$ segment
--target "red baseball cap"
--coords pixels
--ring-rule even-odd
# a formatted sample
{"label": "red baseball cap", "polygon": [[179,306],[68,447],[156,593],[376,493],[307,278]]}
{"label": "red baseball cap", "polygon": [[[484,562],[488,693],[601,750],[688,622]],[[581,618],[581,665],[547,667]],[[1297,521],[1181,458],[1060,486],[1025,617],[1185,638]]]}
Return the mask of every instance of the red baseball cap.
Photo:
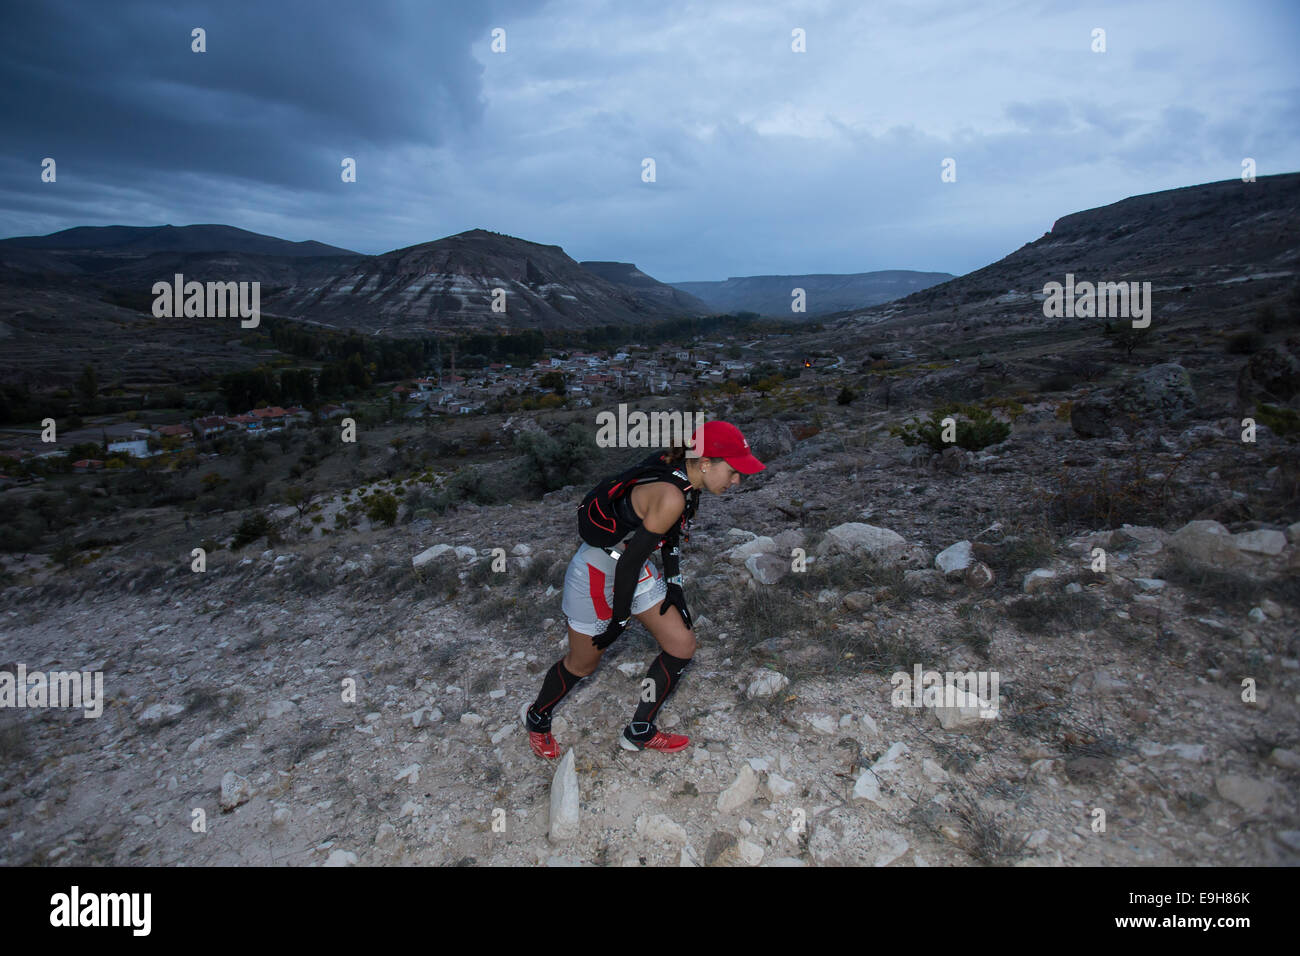
{"label": "red baseball cap", "polygon": [[737,427],[725,421],[711,421],[706,423],[694,434],[690,448],[699,450],[699,457],[721,458],[738,471],[744,474],[753,474],[765,469],[765,465],[752,455],[749,444]]}

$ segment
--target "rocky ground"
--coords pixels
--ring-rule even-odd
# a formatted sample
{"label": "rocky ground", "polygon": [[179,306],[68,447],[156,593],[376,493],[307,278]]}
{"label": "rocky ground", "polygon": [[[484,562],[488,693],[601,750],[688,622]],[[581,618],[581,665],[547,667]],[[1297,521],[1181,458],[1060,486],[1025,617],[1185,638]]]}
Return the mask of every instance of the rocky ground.
{"label": "rocky ground", "polygon": [[[741,423],[770,469],[722,497],[705,496],[683,563],[700,648],[660,723],[693,739],[681,754],[627,753],[616,745],[655,647],[635,624],[556,712],[555,735],[574,760],[550,763],[532,755],[518,717],[566,643],[558,586],[576,541],[573,510],[585,486],[487,509],[465,504],[441,517],[317,538],[292,532],[279,546],[213,551],[202,574],[190,570],[190,549],[213,532],[156,514],[157,545],[61,572],[13,559],[3,612],[2,669],[103,671],[107,701],[101,718],[55,709],[0,711],[0,864],[955,865],[1261,865],[1300,861],[1299,524],[1294,508],[1294,449],[1264,429],[1246,446],[1238,420],[1189,413],[1135,432],[1093,413],[1085,441],[1050,402],[1018,415],[1009,440],[978,453],[911,449],[885,431],[896,413],[846,414],[801,442],[781,422]],[[995,718],[968,709],[894,706],[891,675],[914,669],[999,673]],[[1167,371],[1153,389],[1178,389]]]}

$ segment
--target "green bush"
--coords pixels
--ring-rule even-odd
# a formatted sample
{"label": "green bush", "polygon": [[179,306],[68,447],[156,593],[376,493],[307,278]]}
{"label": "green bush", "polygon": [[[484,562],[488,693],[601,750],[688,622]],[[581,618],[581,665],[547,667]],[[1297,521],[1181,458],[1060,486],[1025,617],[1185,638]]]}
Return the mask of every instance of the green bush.
{"label": "green bush", "polygon": [[270,532],[270,523],[265,515],[259,513],[246,518],[240,525],[236,531],[232,544],[232,549],[240,549],[264,536],[268,536]]}
{"label": "green bush", "polygon": [[836,399],[837,404],[841,405],[845,405],[849,404],[857,397],[857,393],[845,385],[839,392]]}
{"label": "green bush", "polygon": [[367,505],[367,515],[372,522],[382,522],[391,528],[395,524],[398,513],[398,501],[391,493],[383,493],[373,495]]}
{"label": "green bush", "polygon": [[1300,433],[1300,415],[1292,409],[1270,405],[1256,401],[1256,419],[1258,423],[1266,426],[1277,435],[1281,437],[1289,437]]}
{"label": "green bush", "polygon": [[586,464],[596,452],[595,444],[587,429],[576,423],[570,425],[559,440],[540,431],[521,431],[515,438],[515,449],[526,457],[525,478],[530,485],[544,493],[572,484],[585,472]]}
{"label": "green bush", "polygon": [[1259,332],[1251,330],[1245,330],[1230,336],[1225,346],[1225,353],[1235,355],[1248,355],[1257,352],[1264,344],[1264,338]]}
{"label": "green bush", "polygon": [[[904,424],[891,426],[889,433],[899,438],[908,446],[925,444],[935,451],[941,451],[953,444],[969,451],[977,451],[1005,440],[1010,432],[1010,425],[995,420],[990,412],[976,406],[953,403],[935,409],[928,420],[910,420]],[[950,416],[955,419],[955,442],[945,442],[942,437],[944,429],[943,419]]]}

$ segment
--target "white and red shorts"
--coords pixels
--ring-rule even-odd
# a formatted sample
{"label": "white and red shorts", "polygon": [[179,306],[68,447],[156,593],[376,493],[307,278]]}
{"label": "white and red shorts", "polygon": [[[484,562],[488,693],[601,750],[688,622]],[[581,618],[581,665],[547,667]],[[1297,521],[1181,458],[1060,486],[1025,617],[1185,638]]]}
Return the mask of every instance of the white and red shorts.
{"label": "white and red shorts", "polygon": [[[568,564],[565,575],[562,606],[570,627],[582,634],[593,636],[603,632],[612,618],[614,579],[617,562],[607,551],[589,545],[584,542]],[[631,615],[639,614],[656,606],[666,597],[667,589],[660,570],[648,559],[641,569],[631,605]],[[616,549],[623,550],[621,543]]]}

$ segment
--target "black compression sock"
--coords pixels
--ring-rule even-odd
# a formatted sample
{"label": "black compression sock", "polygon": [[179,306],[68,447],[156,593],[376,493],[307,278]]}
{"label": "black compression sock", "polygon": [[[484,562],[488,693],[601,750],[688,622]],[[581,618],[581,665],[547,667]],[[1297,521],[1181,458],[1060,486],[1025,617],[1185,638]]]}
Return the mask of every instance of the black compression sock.
{"label": "black compression sock", "polygon": [[643,699],[637,709],[633,718],[632,735],[638,739],[653,736],[653,720],[663,703],[676,687],[682,671],[690,661],[690,658],[683,659],[661,652],[651,665],[646,677],[654,683],[649,700]]}
{"label": "black compression sock", "polygon": [[567,671],[561,658],[547,673],[540,693],[537,699],[527,712],[527,721],[530,732],[549,733],[551,726],[551,713],[554,708],[582,678]]}

